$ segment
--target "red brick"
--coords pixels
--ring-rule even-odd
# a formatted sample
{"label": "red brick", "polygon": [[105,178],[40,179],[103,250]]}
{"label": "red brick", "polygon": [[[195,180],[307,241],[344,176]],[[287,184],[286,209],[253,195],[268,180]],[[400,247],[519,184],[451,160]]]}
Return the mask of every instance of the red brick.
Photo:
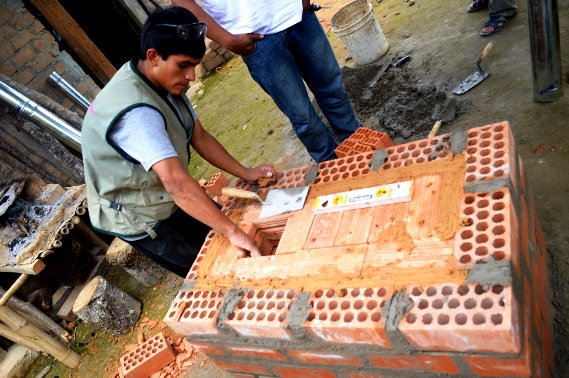
{"label": "red brick", "polygon": [[448,284],[428,286],[423,292],[418,286],[410,286],[407,291],[414,303],[413,307],[399,323],[399,330],[417,350],[448,351],[465,352],[472,351],[477,351],[503,353],[518,353],[520,349],[520,326],[518,302],[513,294],[512,288],[499,285],[490,285],[486,291],[482,285],[474,284],[465,285]]}
{"label": "red brick", "polygon": [[120,358],[121,367],[125,378],[145,378],[153,374],[171,362],[175,360],[175,355],[170,345],[161,332],[145,342],[139,345],[135,350],[128,353]]}
{"label": "red brick", "polygon": [[460,214],[466,220],[463,227],[456,233],[454,253],[462,268],[469,268],[481,260],[488,260],[491,256],[495,261],[510,260],[515,271],[519,272],[520,261],[519,244],[519,224],[509,188],[503,188],[494,192],[466,193],[461,203]]}
{"label": "red brick", "polygon": [[189,343],[196,349],[201,353],[208,355],[223,355],[226,353],[221,349],[218,347],[220,346],[210,342],[198,341],[189,340]]}
{"label": "red brick", "polygon": [[211,195],[215,195],[219,196],[222,194],[221,189],[228,186],[229,181],[225,175],[220,172],[216,172],[218,173],[213,174],[209,182],[206,183],[204,187]]}
{"label": "red brick", "polygon": [[[180,291],[173,302],[164,319],[165,323],[182,336],[189,337],[200,335],[214,335],[218,334],[217,321],[217,317],[223,302],[224,289],[215,289],[210,291],[206,290],[202,290]],[[179,306],[186,306],[180,313]]]}
{"label": "red brick", "polygon": [[524,288],[523,287],[525,300],[523,314],[523,343],[521,352],[519,357],[507,358],[484,356],[474,354],[469,356],[465,356],[464,359],[474,373],[483,376],[514,376],[527,377],[531,376],[532,368],[532,360],[535,360],[535,352],[532,356],[531,332],[532,305],[534,301],[532,299],[530,282],[526,277],[523,282]]}
{"label": "red brick", "polygon": [[[388,159],[381,169],[385,170],[393,168],[431,161],[432,160],[444,158],[450,158],[454,155],[450,150],[450,145],[445,141],[449,138],[446,134],[429,140],[428,139],[390,147],[387,149]],[[443,148],[437,149],[440,143],[442,143]]]}
{"label": "red brick", "polygon": [[287,352],[291,357],[297,360],[305,363],[314,364],[341,365],[342,366],[346,365],[353,366],[363,366],[361,361],[354,357],[349,357],[345,356],[339,352],[319,352],[304,350],[290,350],[290,348]]}
{"label": "red brick", "polygon": [[229,362],[216,359],[210,357],[210,360],[223,369],[232,372],[240,373],[266,375],[270,376],[271,374],[262,366],[250,363],[243,363]]}
{"label": "red brick", "polygon": [[283,361],[287,361],[287,358],[278,351],[277,350],[263,347],[247,345],[224,345],[230,353],[237,356],[251,357],[263,359],[276,360]]}
{"label": "red brick", "polygon": [[401,369],[420,370],[443,373],[450,374],[455,374],[459,372],[459,368],[451,357],[447,355],[433,355],[422,354],[413,356],[401,355],[369,355],[368,358],[371,363],[377,367],[389,369]]}
{"label": "red brick", "polygon": [[381,316],[381,311],[386,300],[390,298],[393,292],[392,288],[388,287],[382,288],[352,288],[337,290],[331,289],[314,291],[309,300],[310,307],[308,320],[303,324],[307,331],[328,342],[346,344],[373,344],[388,348],[392,348],[385,330],[385,319]]}
{"label": "red brick", "polygon": [[224,322],[239,334],[246,337],[273,338],[279,338],[288,340],[292,338],[292,334],[287,328],[287,315],[293,300],[296,299],[297,293],[293,290],[286,290],[249,290],[245,296],[235,309]]}
{"label": "red brick", "polygon": [[358,154],[320,163],[318,166],[319,170],[313,184],[325,183],[335,181],[349,177],[354,177],[369,173],[370,171],[369,165],[373,157],[373,153],[366,153]]}
{"label": "red brick", "polygon": [[392,376],[388,375],[379,375],[376,373],[360,373],[346,372],[344,373],[347,377],[352,378],[392,378]]}
{"label": "red brick", "polygon": [[334,378],[337,376],[328,370],[324,370],[312,368],[306,368],[283,366],[277,366],[272,368],[278,376],[282,378]]}

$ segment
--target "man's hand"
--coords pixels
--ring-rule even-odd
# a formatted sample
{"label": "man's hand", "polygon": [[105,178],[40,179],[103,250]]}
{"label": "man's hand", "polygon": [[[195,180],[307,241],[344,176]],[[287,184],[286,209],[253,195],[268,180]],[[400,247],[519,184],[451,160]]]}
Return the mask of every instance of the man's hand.
{"label": "man's hand", "polygon": [[236,228],[235,232],[226,235],[228,238],[232,246],[234,247],[238,254],[239,258],[252,257],[260,257],[261,255],[260,251],[255,242],[252,238],[239,228]]}
{"label": "man's hand", "polygon": [[264,35],[248,33],[250,34],[242,34],[234,35],[229,42],[225,47],[229,50],[238,55],[247,56],[251,54],[255,51],[255,44],[257,40],[263,39]]}
{"label": "man's hand", "polygon": [[262,178],[264,179],[268,178],[272,178],[271,183],[276,179],[277,175],[275,168],[267,164],[263,164],[258,166],[247,171],[247,176],[242,178],[245,180],[251,182],[255,182]]}

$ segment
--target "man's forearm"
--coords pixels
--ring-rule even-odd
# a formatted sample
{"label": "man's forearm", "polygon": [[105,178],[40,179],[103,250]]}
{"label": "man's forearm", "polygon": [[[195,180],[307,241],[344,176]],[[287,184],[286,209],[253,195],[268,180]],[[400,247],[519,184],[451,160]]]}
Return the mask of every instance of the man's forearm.
{"label": "man's forearm", "polygon": [[227,49],[230,44],[233,35],[223,28],[202,8],[196,4],[194,0],[172,0],[172,4],[178,6],[183,7],[189,10],[197,17],[200,22],[205,22],[208,26],[207,37],[218,43]]}

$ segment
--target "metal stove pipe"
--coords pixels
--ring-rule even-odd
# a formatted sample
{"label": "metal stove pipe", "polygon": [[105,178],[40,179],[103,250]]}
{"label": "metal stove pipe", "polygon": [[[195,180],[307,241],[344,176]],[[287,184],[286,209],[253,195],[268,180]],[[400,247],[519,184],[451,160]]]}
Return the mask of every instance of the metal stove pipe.
{"label": "metal stove pipe", "polygon": [[55,71],[53,71],[48,78],[48,82],[56,86],[62,90],[78,104],[84,108],[86,111],[90,105],[90,102],[61,76]]}
{"label": "metal stove pipe", "polygon": [[563,92],[562,88],[560,46],[559,27],[557,0],[528,0],[527,4],[532,65],[533,84],[534,92],[534,99],[539,102],[548,102],[553,101],[562,96]]}
{"label": "metal stove pipe", "polygon": [[77,152],[81,153],[81,133],[63,120],[53,114],[47,110],[1,81],[0,82],[0,100],[14,110],[17,114],[21,114],[30,120],[54,135],[59,140],[64,144]]}

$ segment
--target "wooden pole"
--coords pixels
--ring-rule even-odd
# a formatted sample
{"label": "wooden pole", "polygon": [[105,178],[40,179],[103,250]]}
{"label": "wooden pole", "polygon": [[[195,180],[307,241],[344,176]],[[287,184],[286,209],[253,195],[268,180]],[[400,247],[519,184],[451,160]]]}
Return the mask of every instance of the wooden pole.
{"label": "wooden pole", "polygon": [[89,38],[81,28],[60,4],[57,0],[31,0],[31,2],[62,37],[79,57],[91,70],[94,74],[102,83],[107,84],[116,72],[116,69],[105,56]]}

